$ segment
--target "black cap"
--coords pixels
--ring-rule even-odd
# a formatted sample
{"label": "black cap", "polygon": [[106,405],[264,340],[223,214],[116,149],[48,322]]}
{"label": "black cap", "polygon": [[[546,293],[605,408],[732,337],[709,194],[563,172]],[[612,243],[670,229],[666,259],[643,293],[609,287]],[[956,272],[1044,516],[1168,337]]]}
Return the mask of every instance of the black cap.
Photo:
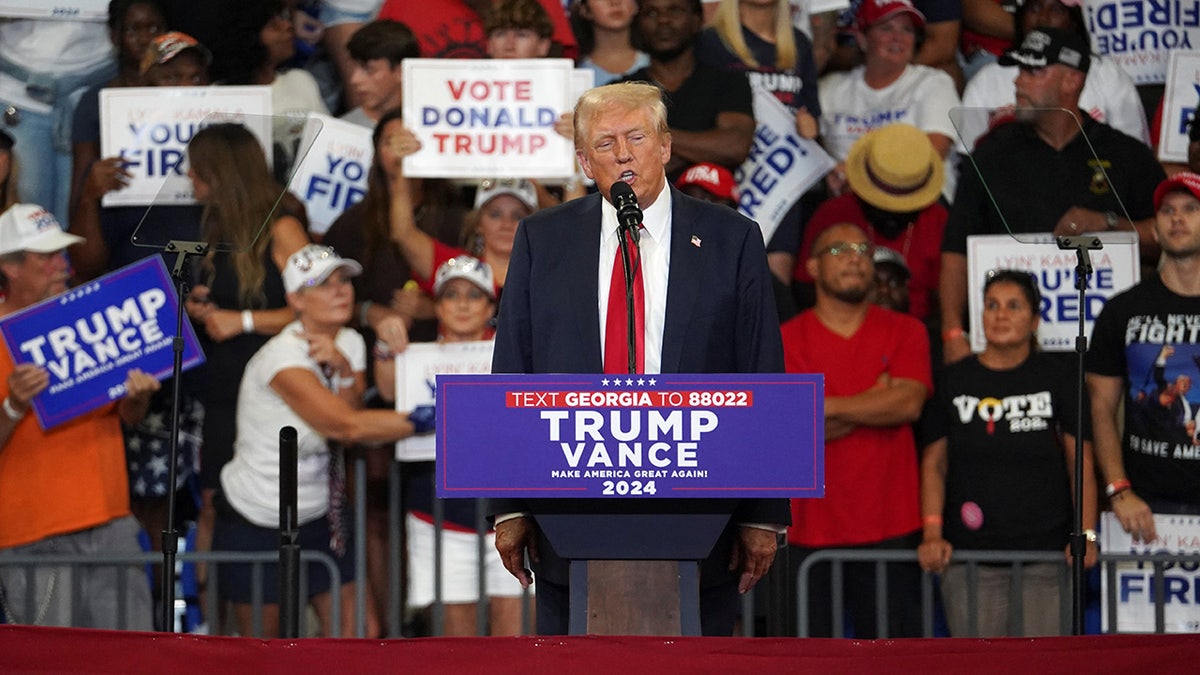
{"label": "black cap", "polygon": [[1007,66],[1016,65],[1033,69],[1039,69],[1055,64],[1059,64],[1074,68],[1086,74],[1090,65],[1090,47],[1080,34],[1072,30],[1044,27],[1039,27],[1027,33],[1020,46],[1007,52],[999,58],[999,64]]}

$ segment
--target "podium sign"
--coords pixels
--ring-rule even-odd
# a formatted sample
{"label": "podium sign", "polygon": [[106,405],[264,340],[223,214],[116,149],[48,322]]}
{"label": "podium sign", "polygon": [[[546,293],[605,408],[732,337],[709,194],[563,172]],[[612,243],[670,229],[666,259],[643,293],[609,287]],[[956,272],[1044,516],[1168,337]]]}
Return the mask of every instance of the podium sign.
{"label": "podium sign", "polygon": [[438,497],[599,498],[640,499],[671,498],[753,498],[822,497],[824,493],[823,434],[823,375],[744,374],[734,375],[492,375],[438,375],[437,491]]}

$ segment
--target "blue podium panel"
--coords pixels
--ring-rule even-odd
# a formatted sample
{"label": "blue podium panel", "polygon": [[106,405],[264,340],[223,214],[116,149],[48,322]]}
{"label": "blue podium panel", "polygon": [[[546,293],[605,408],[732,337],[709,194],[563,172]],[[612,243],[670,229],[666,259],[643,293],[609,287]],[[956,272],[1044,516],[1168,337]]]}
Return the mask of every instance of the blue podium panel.
{"label": "blue podium panel", "polygon": [[750,498],[823,497],[824,484],[823,443],[823,375],[746,374],[730,375],[662,375],[438,375],[437,489],[438,497],[583,498],[652,499],[665,498]]}

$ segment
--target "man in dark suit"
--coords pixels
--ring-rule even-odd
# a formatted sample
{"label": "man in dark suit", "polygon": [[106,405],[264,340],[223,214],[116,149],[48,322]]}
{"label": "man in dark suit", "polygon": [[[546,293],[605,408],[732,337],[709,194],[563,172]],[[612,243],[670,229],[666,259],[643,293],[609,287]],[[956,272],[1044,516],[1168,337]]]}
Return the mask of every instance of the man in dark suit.
{"label": "man in dark suit", "polygon": [[[698,373],[783,372],[782,348],[761,233],[756,224],[728,208],[689,198],[668,185],[664,168],[671,156],[671,139],[659,89],[644,83],[621,83],[592,89],[582,96],[574,112],[575,142],[580,165],[601,191],[525,218],[517,231],[503,295],[493,361],[493,373],[577,373],[628,372],[605,369],[605,346],[614,339],[625,343],[624,323],[615,335],[604,335],[617,244],[618,217],[609,191],[617,180],[630,184],[644,215],[639,254],[644,291],[643,373]],[[578,513],[724,513],[732,516],[715,548],[701,566],[701,625],[705,635],[730,635],[740,592],[745,593],[767,572],[775,556],[777,534],[791,521],[786,500],[655,500],[493,500],[497,548],[508,570],[527,586],[533,581],[523,562],[527,550],[537,575],[538,633],[566,633],[569,601],[567,565],[550,546],[535,522],[537,515],[566,511]]]}

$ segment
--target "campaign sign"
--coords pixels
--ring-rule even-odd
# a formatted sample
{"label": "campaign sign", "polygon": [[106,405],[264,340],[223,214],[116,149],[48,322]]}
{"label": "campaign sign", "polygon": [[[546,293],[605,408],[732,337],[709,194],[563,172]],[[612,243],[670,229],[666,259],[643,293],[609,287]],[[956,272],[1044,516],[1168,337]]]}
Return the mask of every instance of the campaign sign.
{"label": "campaign sign", "polygon": [[1095,52],[1112,59],[1129,74],[1137,85],[1163,83],[1171,51],[1200,49],[1200,8],[1195,1],[1137,0],[1084,0],[1085,19]]}
{"label": "campaign sign", "polygon": [[734,173],[738,186],[738,211],[759,223],[765,241],[769,241],[785,215],[806,191],[837,165],[816,141],[801,138],[795,131],[794,115],[772,94],[759,87],[754,87],[754,108],[756,128],[751,149],[746,160]]}
{"label": "campaign sign", "polygon": [[[1163,566],[1163,587],[1164,629],[1166,633],[1200,633],[1200,516],[1155,514],[1154,519],[1157,537],[1149,543],[1134,542],[1111,511],[1101,514],[1100,549],[1106,553],[1145,554],[1179,554],[1191,559],[1178,562],[1166,562]],[[1154,587],[1155,565],[1149,562],[1121,562],[1116,564],[1116,626],[1109,625],[1109,611],[1107,606],[1102,611],[1104,633],[1155,633],[1155,594]],[[1108,574],[1102,573],[1102,598],[1106,606],[1109,598]]]}
{"label": "campaign sign", "polygon": [[296,168],[289,186],[290,190],[304,201],[311,235],[323,235],[342,212],[365,197],[367,186],[367,177],[373,158],[372,129],[324,115],[314,113],[309,116],[321,122],[320,132],[302,161]]}
{"label": "campaign sign", "polygon": [[423,144],[419,151],[404,158],[404,174],[413,177],[481,178],[486,177],[541,178],[563,178],[574,174],[574,143],[555,132],[554,125],[560,115],[570,110],[575,99],[573,64],[569,59],[531,59],[405,59],[403,63],[403,115],[406,124]]}
{"label": "campaign sign", "polygon": [[[970,340],[973,351],[982,352],[987,343],[982,327],[983,291],[989,272],[995,270],[1021,270],[1030,272],[1037,280],[1041,296],[1040,319],[1038,333],[1039,348],[1044,351],[1074,351],[1080,310],[1076,276],[1077,257],[1074,251],[1060,250],[1048,232],[1043,242],[1029,243],[1029,239],[1043,236],[1022,234],[1022,242],[1009,235],[972,235],[968,237],[968,303],[971,328]],[[1119,233],[1107,233],[1103,249],[1089,252],[1093,270],[1089,278],[1084,315],[1086,332],[1089,337],[1095,320],[1109,299],[1140,281],[1140,264],[1137,240],[1133,233],[1127,233],[1127,243],[1113,243]]]}
{"label": "campaign sign", "polygon": [[[32,401],[41,428],[48,429],[124,396],[127,372],[135,367],[163,381],[172,374],[174,328],[176,324],[178,301],[162,258],[155,255],[124,267],[64,293],[0,319],[0,332],[15,364],[32,363],[48,369],[50,386]],[[186,370],[203,362],[204,358],[189,320],[184,322],[183,366]]]}
{"label": "campaign sign", "polygon": [[495,375],[438,375],[437,488],[438,497],[718,498],[819,497],[824,496],[824,381],[822,375],[745,374],[735,375]]}
{"label": "campaign sign", "polygon": [[107,19],[109,0],[0,0],[0,17],[87,21],[103,21]]}
{"label": "campaign sign", "polygon": [[1186,163],[1189,143],[1188,132],[1196,108],[1200,101],[1200,51],[1171,52],[1162,106],[1162,120],[1159,138],[1158,157],[1160,161]]}
{"label": "campaign sign", "polygon": [[103,157],[121,156],[124,160],[124,168],[133,175],[125,188],[107,193],[101,202],[105,206],[181,205],[194,203],[191,181],[186,178],[186,147],[200,125],[218,121],[244,124],[259,139],[266,157],[271,157],[272,131],[271,88],[266,86],[222,86],[218,87],[155,87],[107,88],[100,91],[101,153]]}
{"label": "campaign sign", "polygon": [[[395,388],[396,410],[404,414],[420,405],[435,404],[436,376],[448,374],[490,374],[494,343],[491,339],[482,341],[420,343],[411,344],[402,352],[395,356]],[[396,459],[400,461],[434,461],[436,454],[436,438],[432,435],[416,435],[396,442]]]}

